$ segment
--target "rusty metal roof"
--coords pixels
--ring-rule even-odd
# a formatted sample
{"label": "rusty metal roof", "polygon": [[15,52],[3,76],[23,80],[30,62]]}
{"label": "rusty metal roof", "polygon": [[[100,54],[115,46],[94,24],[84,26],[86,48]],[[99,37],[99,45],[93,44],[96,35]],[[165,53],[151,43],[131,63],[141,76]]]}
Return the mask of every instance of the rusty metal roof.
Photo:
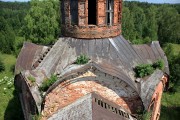
{"label": "rusty metal roof", "polygon": [[15,69],[15,73],[17,74],[21,71],[26,70],[30,70],[34,69],[34,66],[33,65],[37,64],[34,62],[38,61],[39,57],[41,57],[41,56],[45,51],[48,47],[34,44],[29,42],[25,42],[23,45],[23,46],[19,54],[16,64]]}
{"label": "rusty metal roof", "polygon": [[60,109],[54,114],[50,117],[48,118],[49,120],[60,119],[58,120],[67,119],[86,120],[124,120],[135,120],[127,111],[120,106],[119,106],[97,94],[93,92],[92,92],[80,98],[74,102],[69,105],[64,107],[65,108]]}
{"label": "rusty metal roof", "polygon": [[[53,74],[58,74],[61,78],[56,84],[66,77],[67,74],[78,73],[76,72],[82,71],[91,67],[94,67],[103,72],[109,74],[118,78],[124,81],[130,86],[138,93],[141,98],[146,109],[150,102],[149,100],[152,96],[148,94],[148,90],[152,90],[149,92],[153,93],[155,88],[163,75],[163,72],[169,74],[169,71],[167,59],[164,53],[159,44],[159,42],[155,41],[150,44],[140,45],[133,45],[126,40],[121,35],[114,38],[94,39],[79,39],[67,37],[58,38],[60,39],[53,45],[51,49],[47,47],[40,46],[30,43],[25,43],[21,51],[17,61],[16,67],[16,71],[21,70],[32,70],[37,77],[40,70],[47,76],[49,77]],[[158,59],[162,59],[165,63],[165,70],[156,72],[147,78],[146,78],[148,82],[141,82],[137,83],[136,81],[137,79],[133,70],[133,68],[139,64],[146,63],[152,63],[158,60]],[[85,65],[73,66],[76,59],[80,54],[85,54],[90,58],[90,62]],[[142,79],[139,81],[143,81],[143,77]],[[146,87],[146,91],[144,87]],[[156,80],[153,79],[156,78]],[[154,83],[155,84],[149,84]]]}

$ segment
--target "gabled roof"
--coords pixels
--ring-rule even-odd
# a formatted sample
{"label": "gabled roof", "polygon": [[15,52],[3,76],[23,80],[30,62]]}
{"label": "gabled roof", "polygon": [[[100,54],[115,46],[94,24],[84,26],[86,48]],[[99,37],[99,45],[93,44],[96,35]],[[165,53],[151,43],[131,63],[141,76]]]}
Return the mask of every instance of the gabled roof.
{"label": "gabled roof", "polygon": [[[21,51],[17,61],[16,68],[16,72],[20,70],[32,70],[32,72],[36,73],[36,71],[40,71],[47,76],[50,77],[51,74],[56,74],[61,75],[68,71],[72,72],[71,68],[73,64],[79,55],[83,54],[87,55],[90,59],[91,63],[88,65],[94,67],[105,73],[115,76],[124,81],[134,89],[138,93],[141,98],[146,109],[150,101],[145,101],[152,96],[151,95],[147,97],[148,91],[142,92],[145,88],[154,90],[158,82],[163,75],[163,72],[169,74],[169,71],[167,59],[159,44],[159,42],[155,41],[148,45],[133,45],[126,40],[121,35],[114,38],[96,39],[90,39],[92,40],[84,39],[78,39],[67,37],[62,37],[53,45],[51,49],[47,47],[38,46],[34,44],[30,43],[25,43]],[[149,84],[154,82],[154,77],[148,76],[150,77],[146,78],[148,82],[145,86],[141,85],[145,83],[142,78],[140,83],[137,83],[136,80],[137,79],[134,74],[133,68],[139,64],[146,63],[152,63],[158,60],[158,59],[162,59],[165,63],[165,69],[159,72],[155,72],[152,76],[156,75],[157,81],[153,84]],[[82,66],[81,65],[79,69],[77,66],[74,70],[76,73]]]}
{"label": "gabled roof", "polygon": [[133,118],[126,110],[119,106],[111,102],[99,95],[93,92],[94,93],[90,93],[80,98],[74,102],[67,106],[59,110],[49,118],[48,118],[49,120],[58,119],[60,120],[65,119],[69,119],[86,120],[98,120],[102,119],[111,120],[109,119],[118,120],[134,120]]}

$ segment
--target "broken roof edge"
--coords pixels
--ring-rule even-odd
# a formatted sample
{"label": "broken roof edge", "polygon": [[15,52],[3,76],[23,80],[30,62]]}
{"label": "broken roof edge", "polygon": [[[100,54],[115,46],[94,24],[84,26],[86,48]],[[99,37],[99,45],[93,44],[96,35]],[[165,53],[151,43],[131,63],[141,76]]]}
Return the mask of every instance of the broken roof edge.
{"label": "broken roof edge", "polygon": [[[143,81],[140,82],[141,88],[140,97],[142,101],[145,108],[145,110],[147,110],[149,106],[152,99],[152,97],[155,91],[157,86],[161,81],[164,75],[164,72],[160,70],[156,70],[147,80]],[[153,81],[153,82],[151,81],[152,79]]]}
{"label": "broken roof edge", "polygon": [[84,65],[76,65],[74,64],[67,66],[63,73],[58,76],[59,79],[52,85],[49,88],[46,92],[45,97],[48,94],[54,89],[62,82],[67,79],[73,77],[77,77],[82,71],[83,73],[90,69],[94,69],[94,70],[96,69],[102,72],[118,78],[120,79],[129,85],[133,89],[138,93],[136,94],[140,94],[138,92],[138,90],[136,86],[132,81],[128,81],[123,79],[122,80],[120,76],[113,74],[110,73],[104,69],[98,67],[95,62],[92,61]]}
{"label": "broken roof edge", "polygon": [[[164,67],[162,71],[169,75],[169,66],[168,61],[166,55],[161,47],[159,43],[159,41],[152,41],[146,44],[135,44],[129,43],[135,48],[133,49],[137,49],[137,47],[140,48],[144,47],[145,49],[146,47],[146,45],[151,48],[153,53],[152,53],[155,58],[154,58],[156,61],[162,59],[164,63]],[[143,57],[145,55],[143,55],[145,51],[147,53],[145,54],[150,54],[148,50],[147,52],[146,48],[143,52],[141,49],[141,53]],[[145,58],[143,59],[147,59],[147,60],[149,59]],[[137,52],[139,52],[138,49]]]}
{"label": "broken roof edge", "polygon": [[34,64],[39,61],[37,60],[40,59],[41,54],[44,54],[49,47],[41,45],[38,45],[31,42],[25,42],[24,41],[23,46],[20,51],[19,55],[18,55],[15,67],[15,75],[19,73],[24,70],[32,70],[36,68],[34,67],[38,66]]}
{"label": "broken roof edge", "polygon": [[[20,73],[15,76],[15,82],[14,80],[16,87],[22,87],[17,85],[18,76],[26,83],[24,84],[28,87],[26,87],[29,92],[28,92],[31,96],[33,99],[31,100],[35,100],[34,101],[36,105],[37,106],[35,106],[38,111],[39,114],[41,111],[41,107],[42,99],[40,93],[40,92],[37,85],[33,86],[33,87],[29,85],[27,78],[26,74],[25,76],[26,72],[27,71],[21,71]],[[36,91],[33,91],[34,90]]]}

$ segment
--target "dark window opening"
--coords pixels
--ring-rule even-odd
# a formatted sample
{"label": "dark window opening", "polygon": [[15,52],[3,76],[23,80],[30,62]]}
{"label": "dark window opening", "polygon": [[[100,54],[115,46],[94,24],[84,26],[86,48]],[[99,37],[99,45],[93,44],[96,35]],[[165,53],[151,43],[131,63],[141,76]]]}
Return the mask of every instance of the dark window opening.
{"label": "dark window opening", "polygon": [[96,25],[96,0],[88,0],[88,24]]}
{"label": "dark window opening", "polygon": [[64,0],[62,0],[61,3],[61,16],[62,24],[65,24],[65,15],[64,4]]}
{"label": "dark window opening", "polygon": [[155,100],[154,98],[150,105],[150,111],[153,111],[154,107]]}
{"label": "dark window opening", "polygon": [[77,25],[78,23],[78,0],[70,0],[70,7],[71,21],[71,25]]}
{"label": "dark window opening", "polygon": [[113,11],[114,7],[113,9],[114,4],[114,0],[106,0],[106,24],[108,25],[112,25],[113,21],[113,19],[114,9]]}

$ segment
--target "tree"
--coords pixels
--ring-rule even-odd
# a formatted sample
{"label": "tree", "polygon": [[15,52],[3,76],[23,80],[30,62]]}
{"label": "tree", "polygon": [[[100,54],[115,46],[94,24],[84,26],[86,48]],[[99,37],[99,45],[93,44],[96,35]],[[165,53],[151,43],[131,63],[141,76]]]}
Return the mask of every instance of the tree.
{"label": "tree", "polygon": [[145,24],[146,21],[145,16],[143,9],[139,7],[137,5],[133,7],[131,11],[133,19],[134,19],[134,23],[136,34],[136,39],[142,39],[143,35],[144,28]]}
{"label": "tree", "polygon": [[135,33],[134,35],[135,30],[132,15],[131,17],[130,9],[129,11],[128,7],[123,7],[123,11],[122,24],[122,33],[123,35],[126,39],[131,41],[135,39]]}
{"label": "tree", "polygon": [[180,21],[179,23],[180,19],[180,16],[175,8],[166,6],[167,5],[164,5],[160,7],[158,11],[158,38],[161,43],[167,43],[169,42],[174,43],[178,43],[179,45],[180,41]]}
{"label": "tree", "polygon": [[28,13],[25,18],[25,21],[27,25],[23,27],[25,38],[32,41],[32,42],[44,44],[49,44],[53,42],[57,38],[59,34],[59,1],[57,0],[32,0],[31,3],[31,7]]}
{"label": "tree", "polygon": [[145,37],[143,38],[148,37],[149,37],[151,41],[152,40],[157,40],[157,31],[158,29],[156,17],[156,7],[154,6],[152,6],[147,9],[145,15],[146,13],[146,22],[145,31],[143,36]]}

